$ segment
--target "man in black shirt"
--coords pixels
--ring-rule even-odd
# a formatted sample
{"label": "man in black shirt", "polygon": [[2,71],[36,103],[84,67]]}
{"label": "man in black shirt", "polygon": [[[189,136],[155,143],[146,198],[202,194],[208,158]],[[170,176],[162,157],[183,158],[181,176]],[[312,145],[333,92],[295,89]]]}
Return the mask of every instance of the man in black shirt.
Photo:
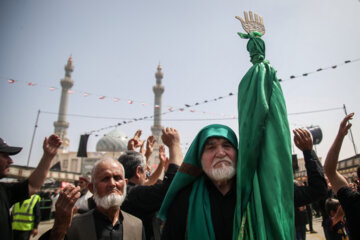
{"label": "man in black shirt", "polygon": [[165,174],[163,181],[158,181],[155,185],[145,186],[146,178],[146,161],[144,155],[138,152],[132,151],[128,151],[119,157],[119,162],[122,163],[125,169],[125,173],[126,177],[129,181],[127,190],[128,192],[127,196],[121,208],[123,210],[139,218],[143,221],[147,239],[150,240],[154,238],[154,233],[159,232],[159,227],[153,222],[157,211],[159,210],[168,188],[174,177],[183,159],[179,135],[176,129],[170,128],[164,128],[162,132],[162,141],[169,149],[170,158],[169,159],[169,166]]}
{"label": "man in black shirt", "polygon": [[352,125],[348,122],[354,117],[354,112],[346,116],[343,120],[340,125],[339,130],[334,142],[329,151],[326,158],[324,166],[325,172],[332,186],[335,193],[336,194],[345,213],[347,226],[348,226],[349,234],[351,239],[360,239],[360,193],[353,191],[348,185],[348,183],[344,177],[336,170],[340,151],[344,137],[347,135],[348,131]]}
{"label": "man in black shirt", "polygon": [[294,203],[295,207],[298,207],[306,205],[321,199],[326,196],[327,192],[327,185],[326,181],[324,177],[324,171],[318,158],[313,148],[313,143],[311,135],[309,131],[304,129],[296,129],[293,131],[294,135],[294,142],[297,147],[303,152],[308,181],[306,186],[299,186],[294,183]]}
{"label": "man in black shirt", "polygon": [[[13,239],[13,235],[11,227],[11,222],[9,212],[10,207],[17,202],[20,202],[28,198],[39,191],[45,179],[50,168],[51,162],[62,142],[61,142],[60,138],[55,135],[51,135],[49,138],[45,138],[43,145],[44,153],[37,168],[32,173],[29,178],[24,181],[16,183],[0,183],[0,231],[2,239]],[[9,146],[4,140],[0,138],[0,178],[6,177],[9,171],[9,168],[13,161],[10,156],[18,154],[22,148],[18,147]]]}

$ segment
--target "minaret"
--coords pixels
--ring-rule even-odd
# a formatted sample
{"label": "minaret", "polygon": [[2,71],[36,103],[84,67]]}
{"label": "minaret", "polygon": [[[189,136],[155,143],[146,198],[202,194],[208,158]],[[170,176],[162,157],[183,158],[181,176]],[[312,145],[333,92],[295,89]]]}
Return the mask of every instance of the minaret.
{"label": "minaret", "polygon": [[74,68],[72,58],[72,56],[70,56],[67,62],[67,65],[65,65],[65,78],[61,80],[62,91],[58,116],[58,121],[54,122],[55,132],[55,134],[59,136],[61,139],[63,143],[61,149],[64,152],[69,145],[69,140],[66,136],[66,131],[69,126],[69,124],[66,120],[66,116],[67,112],[69,95],[69,91],[72,87],[74,83],[72,79],[71,78],[71,73],[73,72]]}
{"label": "minaret", "polygon": [[151,128],[152,134],[155,137],[156,141],[154,148],[154,150],[150,160],[150,164],[158,164],[159,152],[159,145],[162,143],[161,138],[162,127],[161,124],[161,103],[162,95],[164,91],[164,87],[161,83],[163,77],[162,68],[160,64],[159,64],[157,68],[157,72],[155,74],[156,80],[156,84],[157,85],[153,86],[153,91],[155,95],[154,108],[154,124]]}

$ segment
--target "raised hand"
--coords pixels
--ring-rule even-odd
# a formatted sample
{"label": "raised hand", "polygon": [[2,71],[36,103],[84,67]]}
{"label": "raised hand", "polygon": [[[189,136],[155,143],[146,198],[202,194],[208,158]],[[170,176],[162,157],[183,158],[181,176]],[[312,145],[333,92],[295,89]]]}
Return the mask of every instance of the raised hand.
{"label": "raised hand", "polygon": [[171,147],[171,146],[179,144],[180,146],[180,139],[178,131],[176,129],[167,127],[168,128],[163,128],[162,132],[162,136],[161,137],[163,142],[166,146]]}
{"label": "raised hand", "polygon": [[[262,34],[263,36],[265,33],[265,28],[264,24],[263,19],[262,17],[256,14],[255,15],[255,20],[252,11],[249,11],[249,17],[248,14],[245,10],[244,12],[245,22],[242,18],[238,16],[234,17],[240,21],[244,30],[249,34],[254,31],[256,31]],[[249,18],[250,15],[250,20]]]}
{"label": "raised hand", "polygon": [[128,141],[128,147],[127,145],[128,150],[134,150],[134,151],[139,147],[140,147],[144,144],[144,140],[142,140],[141,142],[140,137],[142,133],[141,129],[137,130],[133,138]]}
{"label": "raised hand", "polygon": [[297,147],[302,151],[308,150],[312,150],[313,146],[313,143],[311,133],[307,130],[298,128],[293,130],[294,136],[294,142]]}
{"label": "raised hand", "polygon": [[160,145],[159,148],[159,158],[161,163],[164,164],[165,164],[166,158],[165,148],[164,145]]}
{"label": "raised hand", "polygon": [[148,137],[146,144],[146,150],[144,156],[145,154],[146,159],[149,159],[153,151],[155,142],[156,142],[155,137],[151,135],[151,136]]}
{"label": "raised hand", "polygon": [[80,188],[74,186],[70,184],[66,186],[60,194],[55,206],[56,206],[55,220],[53,228],[51,234],[51,239],[63,239],[63,237],[70,226],[71,224],[73,213],[74,206],[76,202],[80,196]]}
{"label": "raised hand", "polygon": [[346,116],[345,117],[342,121],[340,125],[338,134],[344,137],[345,136],[347,135],[349,129],[350,129],[352,125],[353,124],[349,123],[349,120],[353,119],[354,113],[351,113]]}
{"label": "raised hand", "polygon": [[50,138],[45,138],[44,142],[43,143],[44,156],[45,156],[52,159],[57,153],[58,150],[62,143],[61,139],[56,135],[54,134],[49,137]]}

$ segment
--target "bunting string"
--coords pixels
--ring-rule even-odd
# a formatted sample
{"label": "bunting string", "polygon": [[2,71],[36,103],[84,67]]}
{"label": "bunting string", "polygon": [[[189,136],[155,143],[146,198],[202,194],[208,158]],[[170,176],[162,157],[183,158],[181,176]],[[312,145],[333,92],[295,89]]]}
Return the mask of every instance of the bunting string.
{"label": "bunting string", "polygon": [[[105,119],[124,120],[114,125],[113,125],[95,130],[89,131],[88,134],[92,134],[95,133],[127,124],[138,121],[144,121],[148,120],[152,121],[153,115],[149,118],[119,118],[115,117],[95,116],[90,115],[72,114],[65,114],[63,115],[69,116],[86,118]],[[235,117],[227,118],[223,117],[225,118],[207,118],[193,119],[195,118],[187,119],[162,119],[162,121],[215,121],[232,120],[236,120],[239,118]],[[300,112],[288,113],[288,116],[293,115],[299,115],[316,113],[332,111],[343,109],[343,107],[335,107],[337,108],[333,108],[314,110],[310,111]],[[58,115],[57,114],[59,113],[53,112],[41,111],[41,113]]]}
{"label": "bunting string", "polygon": [[[165,115],[170,113],[179,111],[181,112],[188,111],[194,113],[208,114],[214,116],[222,116],[221,120],[238,119],[234,116],[228,116],[224,114],[212,113],[193,109],[193,107],[222,100],[228,97],[231,97],[238,94],[235,92],[231,92],[226,95],[221,96],[197,102],[193,104],[184,104],[183,107],[179,107],[167,106],[167,111],[160,113],[161,115]],[[113,102],[125,102],[129,104],[139,104],[143,106],[152,106],[145,101],[141,101],[127,98],[113,97],[108,96],[95,93],[91,93],[86,91],[69,90],[68,94],[73,94],[78,93],[85,97],[95,96],[100,100],[108,99],[112,99]],[[292,75],[287,78],[283,79],[279,78],[279,82],[282,82],[302,77],[306,77],[309,75],[323,71],[337,68],[346,64],[352,63],[360,61],[360,58],[351,60],[347,60],[341,63],[334,65],[326,67],[321,68],[321,67],[314,71],[309,72],[298,75]],[[11,78],[0,77],[1,79],[5,79],[9,84],[14,85],[18,82],[23,83],[30,87],[38,86],[47,88],[51,91],[55,91],[61,89],[53,86],[47,86],[39,84],[35,82],[24,81]],[[151,116],[146,116],[138,118],[122,119],[123,121],[116,124],[96,130],[90,131],[90,134],[96,132],[119,126],[123,124],[128,124],[133,122],[151,119],[155,116]],[[116,118],[106,118],[108,119],[121,120]],[[155,105],[154,108],[158,108],[161,106]],[[296,114],[306,114],[304,113],[293,113]],[[94,115],[93,118],[97,118]]]}

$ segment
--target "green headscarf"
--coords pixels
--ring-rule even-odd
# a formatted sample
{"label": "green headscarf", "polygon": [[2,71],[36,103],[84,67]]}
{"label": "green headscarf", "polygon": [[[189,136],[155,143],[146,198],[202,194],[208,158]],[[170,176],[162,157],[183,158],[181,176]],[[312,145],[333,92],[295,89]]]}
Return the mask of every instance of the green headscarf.
{"label": "green headscarf", "polygon": [[240,138],[239,143],[237,171],[237,203],[235,213],[233,239],[272,239],[276,240],[285,239],[294,239],[294,210],[293,195],[294,197],[291,152],[291,144],[290,133],[285,102],[280,84],[277,78],[275,70],[265,58],[265,44],[260,33],[253,32],[248,35],[239,33],[240,37],[249,39],[247,46],[253,65],[244,76],[239,85],[238,94],[239,134]]}
{"label": "green headscarf", "polygon": [[187,224],[187,232],[186,234],[188,239],[200,239],[204,240],[208,239],[215,240],[215,234],[213,229],[209,196],[209,194],[204,182],[205,179],[202,170],[201,161],[201,157],[206,140],[211,137],[222,137],[228,139],[235,149],[237,146],[237,138],[234,132],[227,126],[217,124],[213,124],[204,128],[199,132],[189,148],[182,164],[179,170],[176,174],[168,190],[158,215],[159,218],[165,221],[168,209],[177,193],[182,189],[190,184],[193,184],[192,191],[190,195]]}

